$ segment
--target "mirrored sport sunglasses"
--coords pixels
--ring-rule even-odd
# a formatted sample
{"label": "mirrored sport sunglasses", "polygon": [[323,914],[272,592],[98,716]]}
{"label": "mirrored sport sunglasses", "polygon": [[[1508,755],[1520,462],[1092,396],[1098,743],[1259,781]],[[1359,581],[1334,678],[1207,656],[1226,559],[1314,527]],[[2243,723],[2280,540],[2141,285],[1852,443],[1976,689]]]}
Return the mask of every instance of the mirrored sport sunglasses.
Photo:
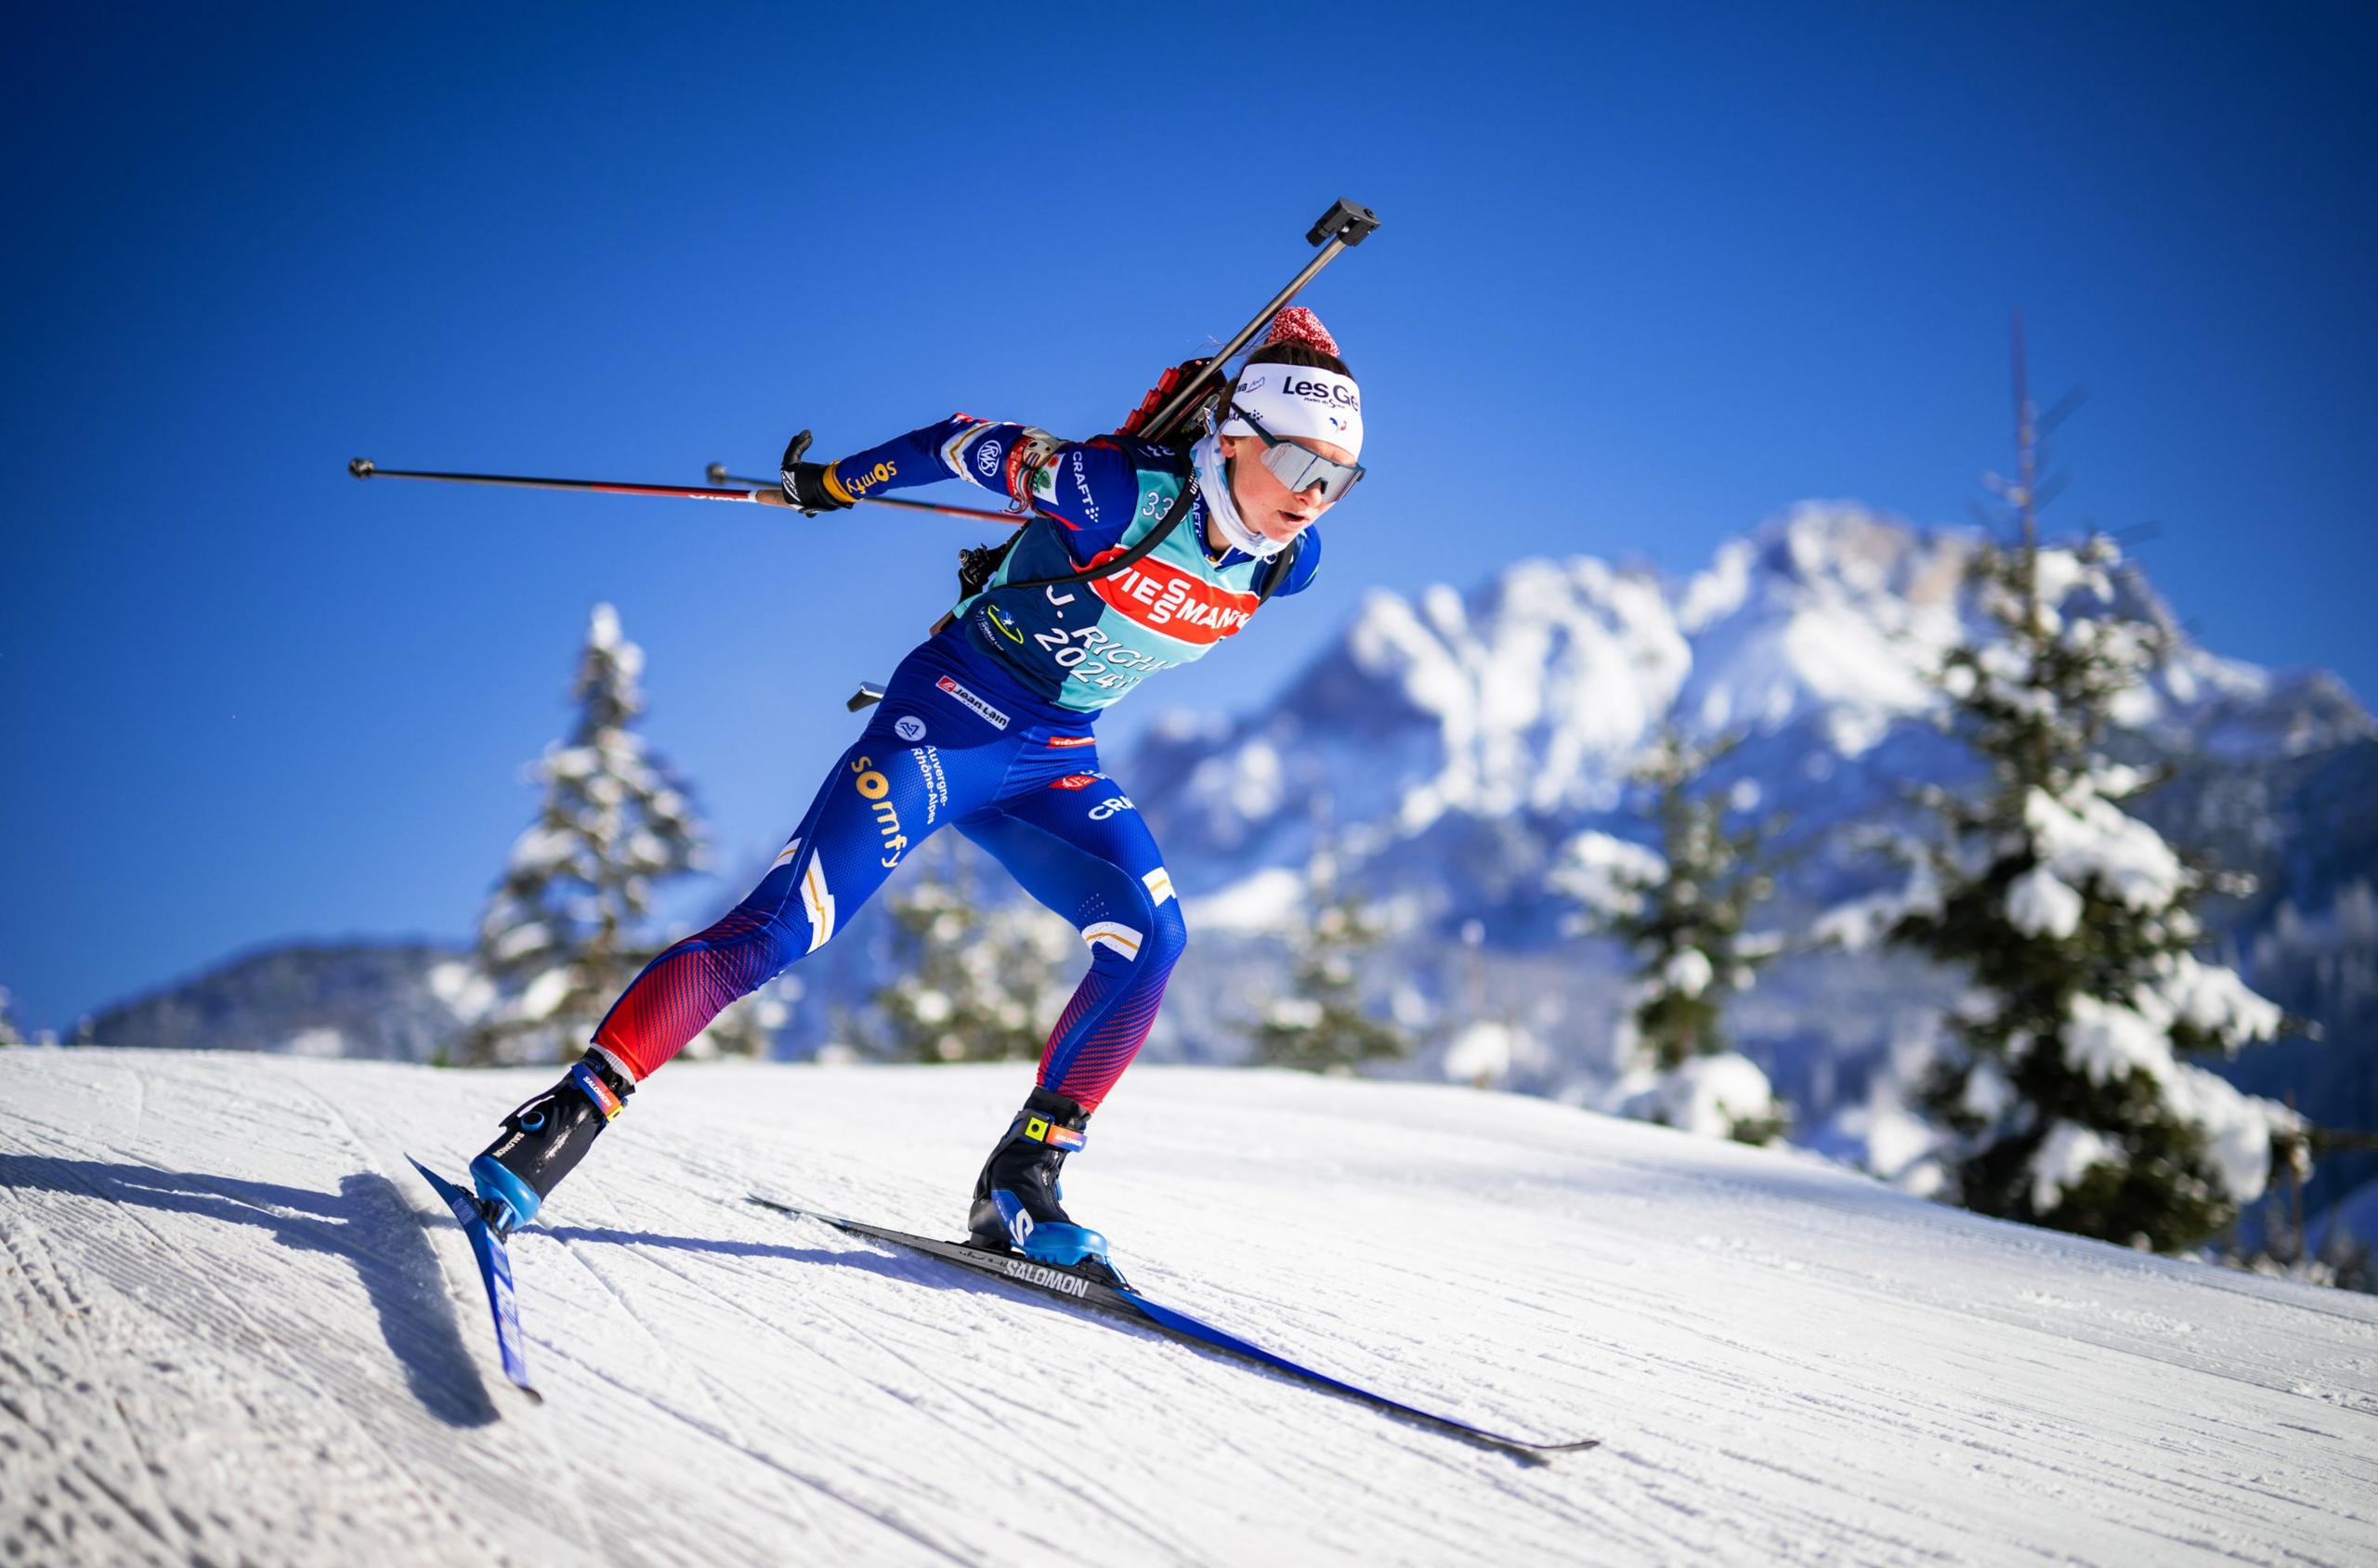
{"label": "mirrored sport sunglasses", "polygon": [[1292,492],[1300,493],[1318,483],[1324,502],[1334,503],[1341,499],[1366,472],[1361,464],[1340,464],[1290,439],[1274,436],[1257,418],[1234,402],[1230,406],[1230,414],[1248,423],[1266,445],[1261,464]]}

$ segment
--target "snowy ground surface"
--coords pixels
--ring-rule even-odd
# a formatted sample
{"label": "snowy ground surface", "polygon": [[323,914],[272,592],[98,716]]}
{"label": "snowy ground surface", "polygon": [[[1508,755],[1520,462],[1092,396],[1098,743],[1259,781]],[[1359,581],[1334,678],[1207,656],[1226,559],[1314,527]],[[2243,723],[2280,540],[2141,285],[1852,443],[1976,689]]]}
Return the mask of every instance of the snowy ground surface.
{"label": "snowy ground surface", "polygon": [[542,1407],[503,1384],[464,1239],[402,1160],[408,1148],[457,1172],[503,1109],[551,1078],[214,1053],[0,1051],[0,1563],[130,1561],[1287,1561],[2369,1562],[2378,1559],[2378,1300],[2160,1261],[1935,1209],[1818,1164],[1472,1091],[1148,1067],[1130,1075],[1072,1169],[1076,1212],[1109,1230],[1140,1287],[1353,1378],[1499,1428],[1605,1439],[1604,1448],[1532,1468],[1143,1331],[749,1207],[749,1190],[953,1235],[979,1157],[1026,1085],[1027,1070],[676,1066],[651,1083],[515,1254]]}

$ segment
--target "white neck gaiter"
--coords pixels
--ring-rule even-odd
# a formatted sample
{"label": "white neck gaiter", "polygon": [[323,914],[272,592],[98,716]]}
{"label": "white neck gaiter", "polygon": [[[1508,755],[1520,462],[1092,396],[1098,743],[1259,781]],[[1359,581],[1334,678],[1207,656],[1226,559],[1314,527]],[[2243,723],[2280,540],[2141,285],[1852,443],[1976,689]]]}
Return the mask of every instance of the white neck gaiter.
{"label": "white neck gaiter", "polygon": [[1235,549],[1257,559],[1268,559],[1286,547],[1286,542],[1271,540],[1250,528],[1241,516],[1231,490],[1226,462],[1222,451],[1220,436],[1209,432],[1194,445],[1192,454],[1199,486],[1209,513],[1221,535]]}

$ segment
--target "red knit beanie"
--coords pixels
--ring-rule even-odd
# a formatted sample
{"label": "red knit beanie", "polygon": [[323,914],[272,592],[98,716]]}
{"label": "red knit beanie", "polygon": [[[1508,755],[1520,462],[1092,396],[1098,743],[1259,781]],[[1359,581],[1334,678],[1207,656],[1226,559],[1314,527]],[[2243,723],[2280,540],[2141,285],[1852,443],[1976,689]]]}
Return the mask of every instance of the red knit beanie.
{"label": "red knit beanie", "polygon": [[1289,306],[1277,313],[1264,340],[1265,346],[1285,343],[1298,343],[1337,358],[1340,357],[1337,342],[1312,309],[1301,306]]}

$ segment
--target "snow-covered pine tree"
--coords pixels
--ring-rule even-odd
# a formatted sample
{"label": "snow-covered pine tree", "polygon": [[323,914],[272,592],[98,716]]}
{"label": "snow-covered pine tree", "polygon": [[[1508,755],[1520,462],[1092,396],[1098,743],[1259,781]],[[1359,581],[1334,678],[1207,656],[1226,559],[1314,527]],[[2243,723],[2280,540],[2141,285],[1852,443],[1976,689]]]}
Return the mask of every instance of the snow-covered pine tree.
{"label": "snow-covered pine tree", "polygon": [[0,986],[0,1047],[21,1045],[26,1042],[13,1017],[10,1007],[10,996],[7,987]]}
{"label": "snow-covered pine tree", "polygon": [[1606,1104],[1620,1114],[1760,1145],[1782,1138],[1790,1118],[1762,1070],[1730,1046],[1722,1024],[1730,999],[1753,986],[1756,970],[1776,950],[1772,939],[1744,932],[1747,916],[1773,891],[1771,845],[1781,820],[1753,817],[1756,802],[1708,788],[1709,770],[1740,742],[1737,737],[1698,746],[1672,728],[1663,732],[1633,775],[1658,835],[1656,852],[1589,832],[1573,841],[1552,878],[1554,888],[1578,900],[1584,914],[1579,929],[1625,943],[1638,961],[1616,1040],[1619,1073]]}
{"label": "snow-covered pine tree", "polygon": [[990,900],[978,854],[954,832],[913,856],[907,886],[891,902],[899,980],[878,989],[873,998],[882,1038],[877,1052],[889,1059],[934,1063],[1037,1059],[1072,989],[1065,961],[1079,952],[1078,939],[1064,920],[1027,899]]}
{"label": "snow-covered pine tree", "polygon": [[[549,746],[531,774],[546,790],[536,821],[517,841],[480,920],[477,961],[494,987],[497,1000],[466,1038],[461,1057],[473,1065],[575,1059],[614,999],[660,948],[642,935],[658,884],[702,867],[705,837],[687,790],[631,727],[643,713],[641,647],[624,637],[612,606],[594,606],[572,694],[580,711],[567,741]],[[686,1048],[687,1055],[762,1054],[773,1028],[783,1021],[782,1004],[763,994],[733,1005]]]}
{"label": "snow-covered pine tree", "polygon": [[1313,853],[1307,869],[1309,919],[1288,934],[1289,991],[1262,1007],[1250,1032],[1253,1064],[1317,1072],[1348,1071],[1365,1061],[1399,1059],[1410,1054],[1415,1042],[1397,1023],[1372,1015],[1363,1006],[1357,965],[1358,958],[1390,934],[1392,925],[1383,911],[1361,895],[1343,876],[1339,850],[1326,844]]}
{"label": "snow-covered pine tree", "polygon": [[1995,633],[1953,648],[1940,676],[1949,721],[1989,768],[1988,789],[1974,799],[1932,790],[1937,829],[1888,935],[1970,975],[1973,989],[1949,1023],[1953,1046],[1936,1061],[1921,1102],[1950,1135],[1943,1159],[1951,1197],[1978,1211],[2170,1252],[2202,1243],[2263,1192],[2275,1158],[2296,1149],[2298,1120],[2282,1106],[2247,1096],[2184,1056],[2236,1050],[2277,1034],[2283,1015],[2232,973],[2194,956],[2204,935],[2196,911],[2209,881],[2122,804],[2156,780],[2109,757],[2103,746],[2120,703],[2139,690],[2165,650],[2165,634],[2117,594],[2118,549],[2101,535],[2071,547],[2043,547],[2038,529],[2041,421],[2025,389],[2019,315],[2016,326],[2019,475],[2001,487],[2021,528],[2016,548],[1984,548],[1972,563],[1974,587]]}

